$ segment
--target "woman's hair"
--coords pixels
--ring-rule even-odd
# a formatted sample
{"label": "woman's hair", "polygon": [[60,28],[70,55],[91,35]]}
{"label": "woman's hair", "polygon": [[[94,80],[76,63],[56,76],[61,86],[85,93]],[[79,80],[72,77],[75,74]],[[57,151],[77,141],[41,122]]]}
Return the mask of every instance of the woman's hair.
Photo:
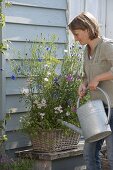
{"label": "woman's hair", "polygon": [[68,26],[69,26],[69,29],[73,32],[75,30],[79,29],[84,30],[88,30],[89,36],[90,39],[92,40],[98,37],[99,33],[99,25],[96,19],[93,15],[88,12],[82,12],[81,14],[76,17],[70,22]]}

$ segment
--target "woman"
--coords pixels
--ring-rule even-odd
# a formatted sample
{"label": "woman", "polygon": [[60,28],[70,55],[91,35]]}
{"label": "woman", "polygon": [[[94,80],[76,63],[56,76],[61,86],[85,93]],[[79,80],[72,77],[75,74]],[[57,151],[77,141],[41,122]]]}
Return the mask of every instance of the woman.
{"label": "woman", "polygon": [[[111,115],[110,124],[112,132],[113,130],[113,45],[111,41],[107,39],[103,39],[99,34],[99,27],[98,23],[93,15],[87,12],[84,12],[79,15],[73,19],[69,25],[69,29],[70,29],[74,37],[75,41],[79,41],[81,45],[86,45],[86,47],[84,53],[84,74],[83,81],[78,90],[79,96],[82,97],[85,95],[87,87],[90,89],[91,97],[91,99],[101,99],[105,106],[106,111],[107,109],[107,103],[105,98],[101,93],[100,91],[96,89],[97,87],[98,86],[108,93],[111,103]],[[101,170],[101,164],[99,154],[101,147],[103,143],[103,140],[102,140],[91,143],[87,143],[85,142],[84,152],[84,156],[86,163],[87,170]],[[108,137],[106,138],[107,152],[109,162],[110,170],[113,170],[113,133]]]}

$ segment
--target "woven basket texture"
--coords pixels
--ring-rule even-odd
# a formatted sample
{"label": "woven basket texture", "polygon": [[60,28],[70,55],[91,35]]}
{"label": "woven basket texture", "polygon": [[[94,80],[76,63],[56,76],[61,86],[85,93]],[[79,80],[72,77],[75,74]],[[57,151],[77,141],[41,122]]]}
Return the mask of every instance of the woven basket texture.
{"label": "woven basket texture", "polygon": [[65,134],[63,130],[57,129],[59,130],[45,131],[40,132],[42,133],[37,133],[37,136],[36,136],[31,139],[32,141],[33,149],[34,151],[43,152],[55,152],[60,151],[73,149],[77,148],[77,145],[79,141],[80,135],[78,133],[72,132],[68,134]]}

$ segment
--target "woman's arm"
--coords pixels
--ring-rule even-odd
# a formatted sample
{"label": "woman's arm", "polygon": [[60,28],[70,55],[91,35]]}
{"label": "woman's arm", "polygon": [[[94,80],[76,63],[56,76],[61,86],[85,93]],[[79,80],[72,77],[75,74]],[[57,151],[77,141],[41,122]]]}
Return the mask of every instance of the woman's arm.
{"label": "woman's arm", "polygon": [[95,90],[99,83],[99,82],[109,80],[113,80],[113,72],[111,71],[107,71],[109,72],[106,72],[102,74],[98,75],[91,81],[90,82],[88,85],[89,89],[91,90]]}

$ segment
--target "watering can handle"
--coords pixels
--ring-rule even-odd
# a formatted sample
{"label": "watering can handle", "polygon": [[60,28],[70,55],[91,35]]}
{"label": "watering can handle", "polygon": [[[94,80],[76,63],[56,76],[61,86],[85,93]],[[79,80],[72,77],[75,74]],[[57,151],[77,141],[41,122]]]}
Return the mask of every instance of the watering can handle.
{"label": "watering can handle", "polygon": [[[111,114],[110,113],[110,100],[108,94],[103,90],[99,87],[96,88],[101,91],[105,96],[107,101],[108,107],[108,120],[107,125],[109,123]],[[77,103],[77,108],[79,108],[80,98],[79,96]]]}

